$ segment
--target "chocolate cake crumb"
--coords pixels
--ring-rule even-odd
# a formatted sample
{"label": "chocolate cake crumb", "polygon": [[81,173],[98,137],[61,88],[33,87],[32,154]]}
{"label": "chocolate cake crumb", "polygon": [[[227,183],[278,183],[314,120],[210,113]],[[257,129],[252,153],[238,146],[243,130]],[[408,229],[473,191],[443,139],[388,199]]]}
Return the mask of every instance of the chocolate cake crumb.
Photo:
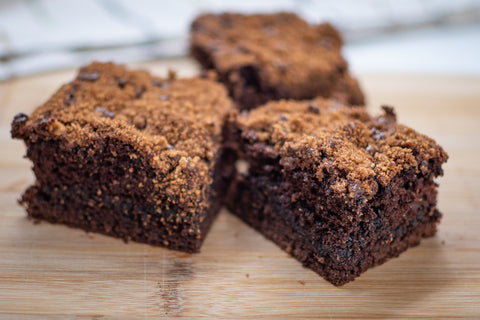
{"label": "chocolate cake crumb", "polygon": [[319,108],[316,106],[311,104],[309,105],[308,106],[308,110],[313,113],[318,114],[319,114]]}
{"label": "chocolate cake crumb", "polygon": [[99,74],[96,72],[80,72],[77,78],[80,80],[89,81],[95,81],[99,78]]}

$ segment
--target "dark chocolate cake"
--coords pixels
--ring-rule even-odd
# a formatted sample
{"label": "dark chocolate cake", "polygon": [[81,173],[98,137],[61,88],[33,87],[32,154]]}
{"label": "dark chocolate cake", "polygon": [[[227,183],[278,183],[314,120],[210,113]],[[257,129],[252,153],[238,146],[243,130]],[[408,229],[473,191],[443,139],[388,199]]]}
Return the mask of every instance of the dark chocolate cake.
{"label": "dark chocolate cake", "polygon": [[219,15],[208,14],[198,17],[193,23],[191,29],[191,53],[205,69],[214,69],[218,74],[219,79],[228,89],[230,94],[241,109],[252,109],[270,100],[289,99],[311,99],[320,96],[336,99],[347,104],[363,105],[364,98],[356,80],[351,77],[346,62],[341,53],[342,40],[338,32],[330,24],[310,25],[294,14],[288,13],[247,15],[226,13]]}
{"label": "dark chocolate cake", "polygon": [[210,226],[221,204],[231,171],[232,157],[222,147],[222,127],[227,110],[232,106],[226,91],[219,83],[204,79],[176,79],[173,75],[167,79],[154,77],[143,71],[128,71],[124,67],[111,64],[94,63],[80,70],[74,81],[61,87],[44,105],[36,109],[32,115],[18,114],[12,124],[12,137],[24,140],[27,147],[27,157],[32,160],[36,181],[24,194],[21,200],[31,218],[64,224],[125,239],[143,242],[189,252],[198,252]]}
{"label": "dark chocolate cake", "polygon": [[271,102],[247,113],[233,115],[229,123],[228,144],[248,166],[247,172],[238,172],[229,192],[228,203],[229,209],[301,262],[337,286],[347,283],[371,267],[381,264],[420,242],[420,238],[434,235],[441,215],[436,206],[437,187],[434,178],[442,174],[442,165],[448,157],[444,150],[431,139],[397,122],[392,108],[384,106],[384,114],[372,118],[362,107],[345,107],[335,101],[318,98],[312,101],[285,101]]}

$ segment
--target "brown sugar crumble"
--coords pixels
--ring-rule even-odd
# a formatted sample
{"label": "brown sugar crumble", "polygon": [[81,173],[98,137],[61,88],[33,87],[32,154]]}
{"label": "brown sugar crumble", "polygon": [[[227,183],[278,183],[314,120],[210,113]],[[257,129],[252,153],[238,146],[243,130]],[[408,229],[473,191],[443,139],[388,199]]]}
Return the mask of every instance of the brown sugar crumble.
{"label": "brown sugar crumble", "polygon": [[397,122],[393,108],[384,106],[384,114],[372,118],[363,107],[346,107],[334,101],[320,98],[311,101],[299,101],[285,100],[269,103],[247,113],[233,114],[230,118],[228,144],[249,167],[246,173],[237,172],[227,198],[229,209],[301,262],[335,285],[344,285],[371,267],[378,265],[419,243],[421,238],[434,235],[441,215],[436,206],[437,185],[433,179],[443,173],[441,166],[449,158],[444,150],[431,139]]}
{"label": "brown sugar crumble", "polygon": [[43,105],[38,108],[29,116],[20,113],[12,122],[12,137],[24,140],[27,147],[27,157],[31,159],[37,180],[24,194],[21,201],[30,217],[68,225],[123,238],[190,252],[197,252],[221,204],[231,170],[231,157],[222,146],[222,129],[224,118],[231,104],[225,89],[216,82],[201,78],[179,79],[171,72],[168,79],[154,77],[143,71],[129,71],[125,68],[111,63],[94,63],[80,70],[75,80],[63,86]]}
{"label": "brown sugar crumble", "polygon": [[351,77],[347,64],[341,53],[342,40],[338,32],[330,24],[310,25],[292,13],[263,14],[244,15],[240,14],[226,13],[221,15],[207,14],[199,16],[192,24],[190,50],[192,55],[206,69],[214,69],[218,74],[219,79],[228,89],[230,94],[241,109],[252,109],[270,100],[289,99],[311,99],[319,96],[335,98],[345,103],[355,105],[363,105],[364,98],[356,80]]}

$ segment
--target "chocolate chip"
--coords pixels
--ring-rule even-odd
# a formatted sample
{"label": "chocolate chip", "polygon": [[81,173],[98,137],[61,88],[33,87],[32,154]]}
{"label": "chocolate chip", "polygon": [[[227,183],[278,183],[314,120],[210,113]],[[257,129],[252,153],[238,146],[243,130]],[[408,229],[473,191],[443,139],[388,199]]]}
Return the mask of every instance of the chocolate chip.
{"label": "chocolate chip", "polygon": [[251,86],[255,88],[259,88],[260,86],[260,79],[258,67],[253,65],[245,65],[240,68],[240,74],[244,81],[246,87],[247,86]]}
{"label": "chocolate chip", "polygon": [[357,182],[356,182],[349,186],[350,192],[352,192],[354,196],[357,200],[358,200],[362,199],[365,194],[365,192],[361,184]]}
{"label": "chocolate chip", "polygon": [[385,138],[385,136],[382,132],[375,128],[372,128],[371,131],[373,135],[374,138],[380,140],[386,139]]}
{"label": "chocolate chip", "polygon": [[319,114],[320,113],[320,109],[317,106],[313,105],[308,105],[308,110],[313,113],[315,114]]}
{"label": "chocolate chip", "polygon": [[373,156],[375,152],[373,147],[370,145],[369,144],[366,148],[366,151],[372,156]]}
{"label": "chocolate chip", "polygon": [[238,45],[236,48],[236,50],[240,53],[249,53],[250,51],[250,50],[246,48],[246,47],[242,45]]}
{"label": "chocolate chip", "polygon": [[112,119],[114,118],[114,113],[102,107],[99,107],[95,109],[96,114],[97,113],[101,113],[104,116],[109,118]]}
{"label": "chocolate chip", "polygon": [[168,86],[166,88],[170,87],[169,86],[169,84],[158,79],[152,79],[151,82],[152,85],[157,87],[164,88],[166,87],[164,86]]}
{"label": "chocolate chip", "polygon": [[117,83],[119,88],[123,89],[128,82],[128,79],[124,78],[120,78]]}
{"label": "chocolate chip", "polygon": [[89,81],[95,81],[99,78],[99,74],[96,72],[89,72],[83,71],[85,72],[80,72],[80,73],[77,78],[80,80]]}
{"label": "chocolate chip", "polygon": [[163,101],[168,101],[169,100],[169,96],[165,95],[162,95],[158,98]]}
{"label": "chocolate chip", "polygon": [[284,115],[281,115],[279,119],[281,120],[279,121],[286,121],[287,119],[288,118]]}
{"label": "chocolate chip", "polygon": [[18,113],[14,118],[13,123],[22,123],[28,120],[28,116],[26,114],[22,113]]}
{"label": "chocolate chip", "polygon": [[45,115],[37,121],[37,124],[40,125],[49,125],[47,124],[51,123],[51,119],[52,120],[49,116],[45,116]]}
{"label": "chocolate chip", "polygon": [[246,140],[250,142],[255,142],[259,139],[258,138],[255,134],[256,133],[250,132],[246,132],[242,133],[242,138],[244,138]]}
{"label": "chocolate chip", "polygon": [[74,82],[72,86],[68,89],[65,95],[64,102],[66,106],[70,106],[72,104],[76,102],[76,100],[75,96],[80,86],[79,84]]}
{"label": "chocolate chip", "polygon": [[64,100],[66,106],[69,106],[77,101],[76,100],[74,93],[70,93],[66,95],[65,100],[65,102]]}
{"label": "chocolate chip", "polygon": [[194,31],[203,33],[207,31],[207,30],[203,24],[197,21],[194,21],[191,27],[192,31]]}
{"label": "chocolate chip", "polygon": [[143,95],[145,91],[145,88],[141,87],[137,87],[135,90],[135,97],[136,99],[140,99]]}
{"label": "chocolate chip", "polygon": [[396,114],[393,107],[386,105],[382,105],[382,109],[383,109],[385,113],[385,117],[387,121],[388,120],[392,122],[395,122],[396,120]]}
{"label": "chocolate chip", "polygon": [[276,168],[272,165],[267,165],[269,164],[263,166],[263,170],[266,172],[271,172]]}

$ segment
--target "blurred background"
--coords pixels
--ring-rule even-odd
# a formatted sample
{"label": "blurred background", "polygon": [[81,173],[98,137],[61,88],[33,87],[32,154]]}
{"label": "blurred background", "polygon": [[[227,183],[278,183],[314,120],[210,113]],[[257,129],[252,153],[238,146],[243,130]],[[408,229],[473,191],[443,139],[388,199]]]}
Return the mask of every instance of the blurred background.
{"label": "blurred background", "polygon": [[340,29],[346,41],[344,52],[354,73],[456,74],[480,75],[480,0],[366,0],[362,1],[350,0],[323,1],[307,0],[284,0],[274,1],[244,0],[240,1],[224,0],[131,1],[123,0],[0,0],[0,81],[36,73],[83,65],[93,60],[127,63],[186,55],[188,46],[188,30],[191,22],[198,13],[232,11],[249,13],[260,12],[294,11],[311,23],[329,21]]}

